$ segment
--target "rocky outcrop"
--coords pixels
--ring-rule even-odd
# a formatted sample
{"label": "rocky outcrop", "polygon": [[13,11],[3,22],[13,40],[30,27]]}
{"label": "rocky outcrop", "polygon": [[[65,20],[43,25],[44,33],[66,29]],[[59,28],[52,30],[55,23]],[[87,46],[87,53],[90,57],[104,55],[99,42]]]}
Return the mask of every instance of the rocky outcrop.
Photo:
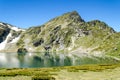
{"label": "rocky outcrop", "polygon": [[40,39],[35,39],[37,40],[33,41],[33,45],[36,47],[41,45],[43,42],[44,44],[44,42],[43,38],[38,38]]}
{"label": "rocky outcrop", "polygon": [[18,54],[26,54],[28,52],[26,48],[19,48],[17,51]]}
{"label": "rocky outcrop", "polygon": [[0,23],[0,43],[4,41],[9,33],[10,31],[10,29],[4,24]]}
{"label": "rocky outcrop", "polygon": [[9,24],[0,22],[0,51],[5,52],[10,52],[8,51],[12,52],[16,51],[17,47],[16,44],[20,37],[20,35],[24,30],[18,28]]}

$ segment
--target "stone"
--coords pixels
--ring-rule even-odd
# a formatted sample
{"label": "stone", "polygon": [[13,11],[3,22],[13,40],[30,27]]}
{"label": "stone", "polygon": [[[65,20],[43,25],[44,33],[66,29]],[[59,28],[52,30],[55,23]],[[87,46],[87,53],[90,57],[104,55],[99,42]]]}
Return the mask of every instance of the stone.
{"label": "stone", "polygon": [[17,51],[18,54],[26,54],[28,52],[26,48],[19,48]]}

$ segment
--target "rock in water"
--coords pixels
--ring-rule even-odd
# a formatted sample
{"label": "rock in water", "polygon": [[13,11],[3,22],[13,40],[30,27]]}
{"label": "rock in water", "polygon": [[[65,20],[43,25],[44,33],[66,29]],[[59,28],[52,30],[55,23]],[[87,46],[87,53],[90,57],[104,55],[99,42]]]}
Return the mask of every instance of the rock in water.
{"label": "rock in water", "polygon": [[18,54],[26,54],[28,52],[26,48],[19,48],[17,51]]}

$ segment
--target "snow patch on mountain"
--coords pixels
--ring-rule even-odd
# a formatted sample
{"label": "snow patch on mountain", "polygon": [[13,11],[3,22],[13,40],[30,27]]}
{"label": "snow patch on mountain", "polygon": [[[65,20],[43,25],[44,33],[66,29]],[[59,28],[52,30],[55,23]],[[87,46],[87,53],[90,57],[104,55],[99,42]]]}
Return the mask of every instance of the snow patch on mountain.
{"label": "snow patch on mountain", "polygon": [[20,36],[19,36],[15,38],[9,43],[16,43],[20,38]]}
{"label": "snow patch on mountain", "polygon": [[3,25],[3,23],[0,23],[0,25]]}
{"label": "snow patch on mountain", "polygon": [[10,36],[11,38],[11,33],[9,33],[5,40],[1,43],[0,44],[0,50],[3,50],[5,47],[9,38]]}
{"label": "snow patch on mountain", "polygon": [[7,26],[11,29],[15,31],[25,31],[25,30],[17,28],[17,27],[9,25],[8,23]]}

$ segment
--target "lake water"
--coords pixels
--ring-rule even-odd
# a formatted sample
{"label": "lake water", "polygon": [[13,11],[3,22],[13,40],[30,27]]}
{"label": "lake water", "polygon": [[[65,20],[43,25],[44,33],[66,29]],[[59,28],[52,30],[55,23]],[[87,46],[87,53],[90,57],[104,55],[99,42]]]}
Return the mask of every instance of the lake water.
{"label": "lake water", "polygon": [[90,64],[105,63],[111,63],[111,61],[113,62],[115,61],[109,58],[104,59],[102,58],[97,58],[99,57],[95,58],[81,57],[79,57],[74,55],[59,53],[27,53],[24,55],[23,55],[16,53],[0,53],[0,68],[34,68],[47,67],[62,66],[80,65],[83,64]]}

